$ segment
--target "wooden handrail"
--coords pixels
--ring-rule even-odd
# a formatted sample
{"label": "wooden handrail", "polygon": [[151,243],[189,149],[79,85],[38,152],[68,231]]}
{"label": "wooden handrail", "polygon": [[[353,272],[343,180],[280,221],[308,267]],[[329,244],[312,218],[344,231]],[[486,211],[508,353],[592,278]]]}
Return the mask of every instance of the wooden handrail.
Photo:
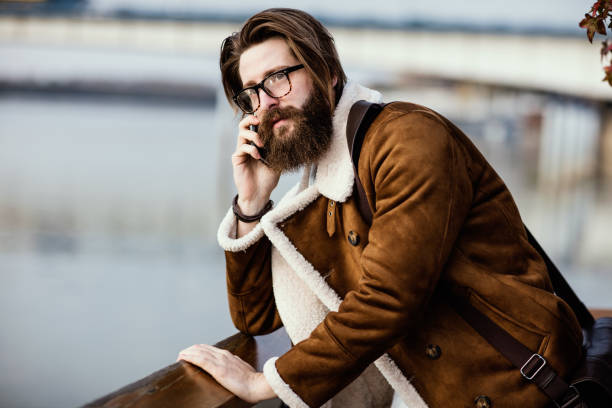
{"label": "wooden handrail", "polygon": [[595,319],[597,319],[601,317],[612,317],[612,309],[590,309],[591,314],[593,315]]}
{"label": "wooden handrail", "polygon": [[[87,404],[82,408],[117,408],[121,407],[140,408],[159,408],[171,406],[186,408],[231,408],[248,407],[252,405],[241,400],[219,384],[208,374],[194,365],[181,361],[162,369],[140,380]],[[283,328],[267,335],[254,337],[244,334],[238,333],[214,345],[230,351],[261,371],[263,365],[270,357],[279,356],[290,348],[290,341]],[[597,318],[607,316],[612,317],[612,309],[590,309],[591,313]]]}
{"label": "wooden handrail", "polygon": [[[157,408],[173,406],[185,408],[229,408],[248,407],[253,405],[239,399],[215,381],[210,375],[199,368],[187,362],[181,361],[164,368],[138,381],[128,385],[110,394],[100,398],[84,406],[84,408],[117,408],[121,407],[140,408]],[[263,365],[270,357],[279,356],[288,350],[291,346],[290,341],[284,330],[280,329],[273,333],[267,335],[254,337],[244,334],[238,333],[214,345],[230,351],[261,371]]]}

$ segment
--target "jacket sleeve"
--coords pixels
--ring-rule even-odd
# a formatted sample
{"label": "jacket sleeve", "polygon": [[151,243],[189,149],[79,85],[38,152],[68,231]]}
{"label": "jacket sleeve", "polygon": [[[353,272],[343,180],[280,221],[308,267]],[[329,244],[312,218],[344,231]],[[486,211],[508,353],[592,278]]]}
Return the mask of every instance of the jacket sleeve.
{"label": "jacket sleeve", "polygon": [[259,335],[271,332],[282,326],[273,296],[271,272],[271,243],[264,235],[259,223],[248,235],[235,239],[237,222],[231,208],[219,227],[218,236],[219,245],[225,250],[226,266],[226,276],[230,314],[234,324],[239,331],[252,335]]}
{"label": "jacket sleeve", "polygon": [[337,312],[330,312],[309,338],[299,343],[272,364],[266,364],[264,372],[273,389],[291,406],[320,406],[351,382],[370,364],[396,343],[415,329],[438,282],[444,263],[452,248],[470,204],[472,187],[464,162],[458,158],[459,148],[447,128],[436,119],[421,113],[392,112],[368,130],[360,158],[359,173],[365,188],[375,195],[373,220],[361,259],[360,281],[356,290],[347,293]]}

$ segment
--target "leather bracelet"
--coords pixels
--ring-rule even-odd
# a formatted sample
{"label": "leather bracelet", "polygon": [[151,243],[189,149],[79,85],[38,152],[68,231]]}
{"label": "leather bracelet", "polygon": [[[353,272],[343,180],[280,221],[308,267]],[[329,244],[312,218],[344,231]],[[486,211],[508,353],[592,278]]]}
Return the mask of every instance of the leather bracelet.
{"label": "leather bracelet", "polygon": [[235,215],[240,221],[247,223],[251,223],[257,221],[263,217],[266,213],[272,209],[274,203],[271,199],[259,213],[249,216],[242,213],[238,205],[238,194],[233,198],[232,208]]}

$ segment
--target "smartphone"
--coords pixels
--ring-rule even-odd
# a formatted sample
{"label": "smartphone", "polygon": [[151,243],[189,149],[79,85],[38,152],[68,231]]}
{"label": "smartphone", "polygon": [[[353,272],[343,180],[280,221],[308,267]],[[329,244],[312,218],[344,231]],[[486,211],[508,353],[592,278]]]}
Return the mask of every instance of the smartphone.
{"label": "smartphone", "polygon": [[[266,160],[266,151],[263,147],[258,147],[252,140],[248,143],[256,147],[261,157],[260,161],[266,165],[269,166],[269,164]],[[259,126],[255,125],[250,125],[248,129],[254,132],[257,132]]]}

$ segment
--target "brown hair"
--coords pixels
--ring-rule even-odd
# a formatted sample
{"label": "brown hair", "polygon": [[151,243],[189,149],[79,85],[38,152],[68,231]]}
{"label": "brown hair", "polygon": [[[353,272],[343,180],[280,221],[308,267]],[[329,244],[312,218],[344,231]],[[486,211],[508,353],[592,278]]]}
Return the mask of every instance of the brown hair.
{"label": "brown hair", "polygon": [[[247,20],[240,31],[234,33],[223,41],[221,47],[220,66],[225,94],[229,102],[233,104],[232,96],[242,88],[242,82],[239,73],[239,60],[242,53],[250,47],[273,37],[280,37],[284,38],[293,54],[305,68],[314,80],[314,84],[327,98],[329,105],[333,109],[340,97],[346,80],[346,76],[342,68],[332,37],[326,28],[317,20],[309,14],[299,10],[286,8],[271,8],[256,14]],[[334,88],[335,99],[329,86],[332,82],[334,77],[337,77],[337,83]]]}

